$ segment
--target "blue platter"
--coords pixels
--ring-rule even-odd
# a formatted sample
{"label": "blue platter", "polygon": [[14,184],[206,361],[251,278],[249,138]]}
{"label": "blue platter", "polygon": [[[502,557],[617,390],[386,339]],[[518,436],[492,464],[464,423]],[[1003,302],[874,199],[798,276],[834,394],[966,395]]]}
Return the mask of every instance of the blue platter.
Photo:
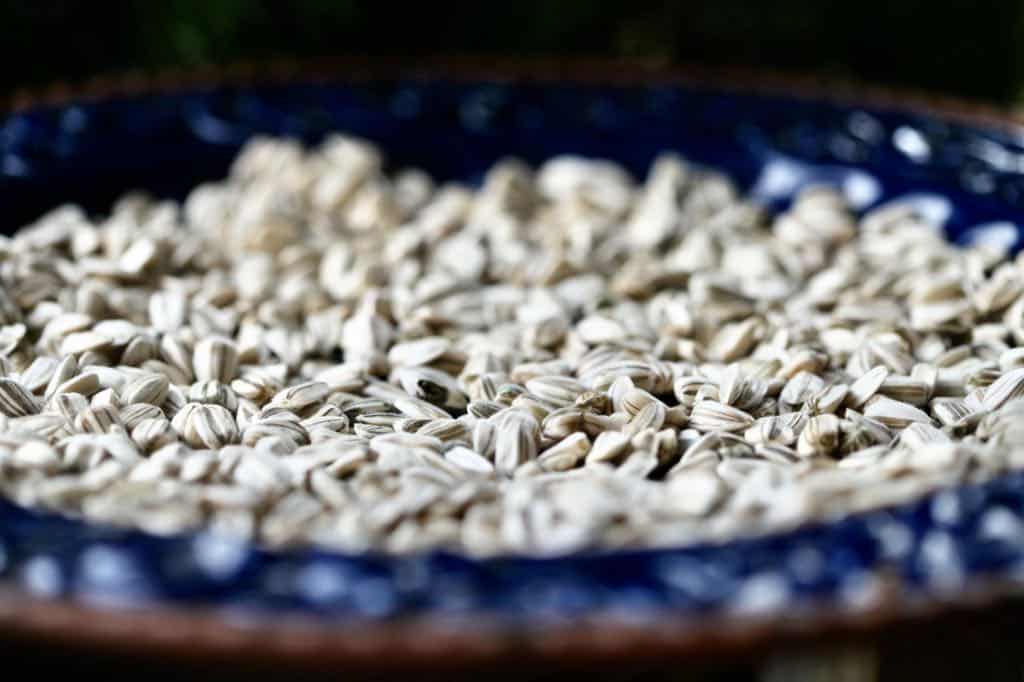
{"label": "blue platter", "polygon": [[[943,220],[949,238],[962,244],[982,240],[1019,249],[1024,221],[1024,129],[961,122],[893,107],[863,106],[775,94],[751,94],[705,84],[615,85],[535,81],[483,81],[424,78],[323,79],[307,82],[298,77],[284,84],[261,86],[193,86],[170,92],[119,94],[25,107],[0,120],[0,201],[4,231],[10,233],[58,203],[74,202],[101,213],[121,192],[137,188],[180,199],[194,184],[223,176],[239,146],[255,133],[286,135],[312,142],[337,129],[378,142],[394,166],[418,165],[440,178],[475,182],[494,160],[513,154],[534,163],[563,151],[612,158],[641,178],[657,152],[673,149],[696,161],[722,168],[766,202],[782,207],[800,187],[813,182],[837,183],[860,209],[905,196]],[[162,538],[125,530],[96,527],[0,503],[0,583],[30,597],[67,598],[102,606],[199,605],[231,613],[291,613],[382,622],[402,616],[489,616],[526,624],[598,616],[631,620],[716,613],[768,614],[816,605],[856,608],[877,589],[879,576],[895,579],[904,594],[925,599],[962,591],[980,582],[1024,580],[1024,473],[982,484],[939,492],[912,504],[766,537],[721,545],[537,560],[509,559],[478,561],[440,554],[402,558],[339,555],[313,551],[273,553],[207,535]]]}

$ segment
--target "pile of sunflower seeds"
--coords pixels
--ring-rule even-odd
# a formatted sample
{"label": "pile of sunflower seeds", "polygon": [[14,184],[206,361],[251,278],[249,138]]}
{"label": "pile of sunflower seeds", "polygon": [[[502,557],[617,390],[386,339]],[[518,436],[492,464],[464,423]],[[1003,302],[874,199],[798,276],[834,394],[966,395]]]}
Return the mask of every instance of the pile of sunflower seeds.
{"label": "pile of sunflower seeds", "polygon": [[316,545],[348,551],[408,552],[440,547],[474,555],[563,553],[580,549],[677,545],[768,531],[910,500],[938,487],[981,480],[1024,465],[1024,261],[988,247],[956,248],[908,204],[889,204],[858,218],[832,188],[808,188],[782,215],[770,216],[722,175],[668,154],[657,159],[642,185],[613,163],[561,156],[534,170],[512,159],[493,166],[479,189],[435,182],[416,169],[385,176],[379,151],[361,140],[336,135],[311,152],[290,141],[256,138],[239,155],[226,181],[197,187],[182,205],[129,194],[102,220],[62,206],[0,244],[0,492],[19,504],[162,534],[198,529],[229,533],[270,546]]}

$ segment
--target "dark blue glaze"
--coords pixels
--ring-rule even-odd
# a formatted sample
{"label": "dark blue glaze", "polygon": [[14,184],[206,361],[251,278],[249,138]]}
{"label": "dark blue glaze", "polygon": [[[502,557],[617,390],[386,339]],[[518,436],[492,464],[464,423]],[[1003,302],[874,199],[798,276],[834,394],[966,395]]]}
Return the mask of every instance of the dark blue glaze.
{"label": "dark blue glaze", "polygon": [[[103,100],[13,114],[0,123],[0,198],[4,233],[10,233],[60,202],[77,202],[98,213],[130,187],[181,199],[197,182],[222,177],[242,142],[257,133],[288,135],[312,144],[332,130],[344,130],[381,144],[392,167],[420,166],[440,178],[475,182],[495,160],[512,153],[534,163],[561,152],[614,158],[640,177],[658,152],[676,149],[693,160],[726,169],[747,189],[778,208],[810,182],[837,182],[861,209],[906,194],[922,197],[944,217],[948,237],[961,243],[992,238],[1019,249],[1024,211],[1024,131],[999,131],[944,122],[927,116],[792,99],[659,86],[520,85],[409,80],[207,90]],[[1013,473],[988,483],[939,492],[915,503],[767,537],[675,550],[639,551],[545,559],[472,560],[444,554],[400,558],[337,555],[314,550],[274,553],[206,534],[160,538],[133,531],[92,526],[0,502],[0,578],[38,596],[75,598],[106,606],[157,603],[220,605],[229,616],[296,610],[328,617],[381,619],[409,613],[457,616],[484,612],[515,621],[548,622],[597,613],[636,622],[666,613],[697,614],[713,611],[764,612],[812,603],[856,603],[881,567],[904,579],[909,589],[926,594],[960,589],[974,576],[1024,578],[1024,473]]]}

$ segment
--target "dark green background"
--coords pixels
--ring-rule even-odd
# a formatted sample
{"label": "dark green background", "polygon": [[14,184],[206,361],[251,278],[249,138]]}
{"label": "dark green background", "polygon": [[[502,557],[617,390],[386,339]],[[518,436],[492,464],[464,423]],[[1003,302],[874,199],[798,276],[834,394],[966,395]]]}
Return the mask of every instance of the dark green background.
{"label": "dark green background", "polygon": [[99,74],[290,56],[472,54],[656,57],[669,62],[714,65],[761,65],[789,71],[821,73],[849,80],[913,87],[1002,103],[1016,102],[1024,90],[1024,1],[912,0],[829,2],[821,0],[682,2],[559,0],[397,2],[192,0],[130,0],[123,2],[21,0],[0,0],[0,55],[3,59],[0,93]]}

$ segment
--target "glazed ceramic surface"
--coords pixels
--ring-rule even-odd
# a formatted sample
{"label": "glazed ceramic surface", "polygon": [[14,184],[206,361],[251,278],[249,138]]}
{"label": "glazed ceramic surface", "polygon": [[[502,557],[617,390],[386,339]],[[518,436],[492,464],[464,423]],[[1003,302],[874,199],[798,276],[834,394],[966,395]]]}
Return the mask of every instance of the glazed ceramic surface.
{"label": "glazed ceramic surface", "polygon": [[[475,183],[492,162],[513,154],[534,164],[559,153],[613,158],[641,178],[655,155],[667,149],[727,171],[755,197],[782,208],[803,185],[825,182],[838,185],[859,211],[896,198],[912,201],[944,225],[949,239],[959,243],[987,242],[1018,249],[1024,217],[1024,130],[953,123],[931,116],[803,98],[749,94],[706,86],[612,86],[422,79],[301,82],[286,85],[187,89],[169,94],[122,95],[21,110],[0,121],[0,219],[7,234],[60,203],[73,202],[102,213],[116,196],[132,188],[181,199],[198,182],[223,177],[238,148],[255,134],[286,135],[314,143],[329,131],[344,131],[379,143],[392,167],[420,166],[439,179]],[[158,604],[211,606],[230,614],[296,612],[341,619],[388,619],[400,616],[491,616],[516,622],[561,621],[586,616],[637,621],[673,615],[780,613],[814,605],[854,609],[876,594],[880,575],[895,579],[905,593],[924,598],[965,589],[976,581],[1024,579],[1024,472],[983,484],[938,492],[915,503],[761,538],[673,549],[539,559],[471,560],[443,554],[408,557],[347,556],[316,551],[266,552],[243,543],[204,534],[163,538],[128,530],[96,527],[0,503],[0,582],[30,596],[74,599],[104,607]]]}

